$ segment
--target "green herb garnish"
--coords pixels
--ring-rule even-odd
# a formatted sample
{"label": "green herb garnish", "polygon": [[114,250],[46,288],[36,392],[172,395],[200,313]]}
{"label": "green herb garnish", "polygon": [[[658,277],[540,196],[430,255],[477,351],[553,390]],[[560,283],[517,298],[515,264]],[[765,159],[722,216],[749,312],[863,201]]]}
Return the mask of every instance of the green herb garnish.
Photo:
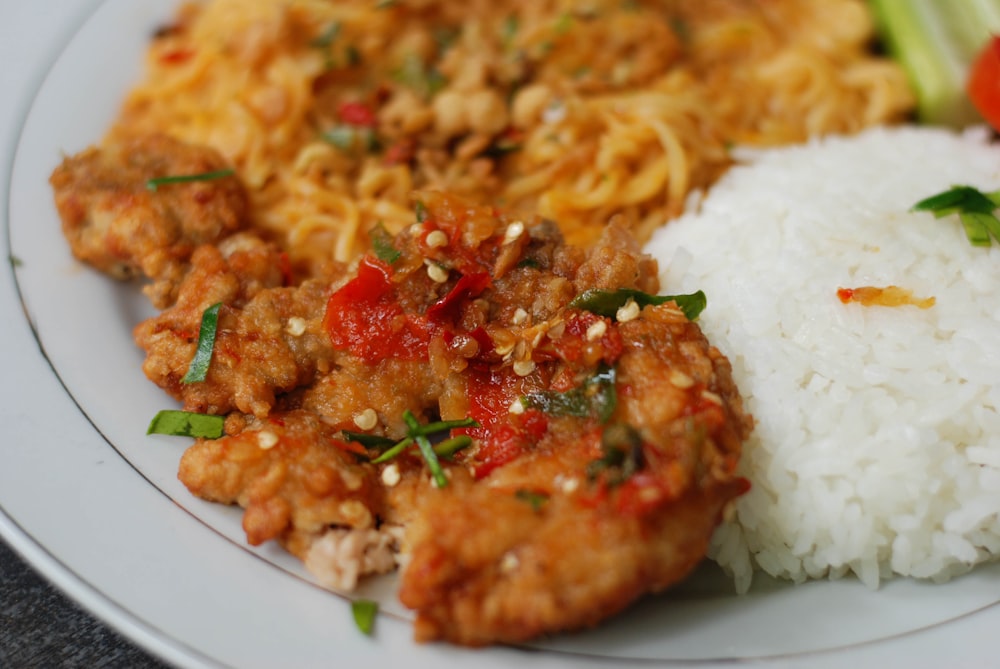
{"label": "green herb garnish", "polygon": [[586,379],[582,385],[564,392],[552,391],[540,391],[521,396],[520,401],[525,408],[537,409],[552,416],[595,417],[602,425],[610,419],[617,405],[616,372],[613,367],[602,365],[594,374]]}
{"label": "green herb garnish", "polygon": [[631,299],[641,308],[650,305],[659,305],[673,301],[689,320],[696,320],[707,304],[707,299],[704,292],[700,290],[692,294],[672,295],[652,295],[639,290],[623,288],[612,291],[594,289],[586,291],[578,296],[569,303],[569,307],[589,311],[598,315],[615,319],[618,309],[622,307]]}
{"label": "green herb garnish", "polygon": [[417,54],[409,54],[404,60],[402,64],[393,74],[393,78],[399,83],[413,90],[425,99],[429,99],[445,86],[446,80],[440,72],[431,66],[427,66]]}
{"label": "green herb garnish", "polygon": [[358,443],[367,448],[372,448],[381,450],[389,447],[397,442],[389,438],[378,435],[348,431],[344,430],[342,434],[345,441]]}
{"label": "green herb garnish", "polygon": [[343,152],[350,152],[358,148],[365,152],[373,152],[379,149],[380,143],[373,128],[367,127],[361,127],[349,124],[339,124],[321,133],[320,138]]}
{"label": "green herb garnish", "polygon": [[403,418],[409,429],[410,435],[416,442],[420,452],[425,461],[438,488],[443,488],[447,486],[448,480],[442,468],[432,445],[426,435],[418,433],[420,426],[415,416],[408,409],[404,414]]}
{"label": "green herb garnish", "polygon": [[588,479],[593,482],[602,472],[606,474],[605,479],[606,483],[611,486],[619,485],[645,466],[645,462],[642,450],[642,439],[637,430],[631,426],[623,423],[615,423],[607,427],[602,434],[602,458],[592,461],[587,468]]}
{"label": "green herb garnish", "polygon": [[187,383],[203,382],[207,375],[213,353],[218,323],[218,314],[222,303],[216,303],[203,311],[199,333],[199,337],[195,355],[191,361],[188,370],[180,382]]}
{"label": "green herb garnish", "polygon": [[421,201],[417,201],[415,205],[415,215],[417,223],[424,223],[427,219],[429,214],[425,204]]}
{"label": "green herb garnish", "polygon": [[216,439],[224,434],[224,416],[203,414],[177,410],[162,410],[155,415],[147,428],[147,434],[159,434],[199,438]]}
{"label": "green herb garnish", "polygon": [[341,30],[341,25],[338,21],[334,21],[317,37],[310,41],[310,46],[323,49],[328,48],[337,38]]}
{"label": "green herb garnish", "polygon": [[[441,468],[439,458],[449,458],[472,443],[472,439],[466,435],[460,435],[443,440],[436,444],[432,444],[429,438],[443,433],[455,428],[478,427],[480,423],[470,418],[446,421],[437,421],[424,425],[420,425],[413,413],[406,409],[403,418],[408,428],[406,437],[394,443],[371,462],[376,464],[386,462],[396,457],[416,443],[438,487],[441,488],[447,486],[447,478]],[[378,447],[388,446],[389,444],[382,442]]]}
{"label": "green herb garnish", "polygon": [[372,243],[373,250],[377,258],[391,265],[397,261],[401,256],[401,252],[393,246],[393,237],[380,221],[368,232]]}
{"label": "green herb garnish", "polygon": [[1000,205],[1000,191],[985,193],[975,188],[961,185],[921,200],[911,208],[915,211],[930,211],[937,219],[957,213],[969,241],[973,246],[991,246],[991,235],[1000,242],[1000,221],[994,212]]}
{"label": "green herb garnish", "polygon": [[234,169],[222,169],[208,172],[184,175],[177,175],[151,178],[146,181],[146,188],[151,191],[157,191],[160,186],[164,185],[187,182],[215,180],[235,175]]}
{"label": "green herb garnish", "polygon": [[529,504],[535,512],[539,511],[549,499],[549,495],[545,493],[524,489],[519,489],[514,492],[516,498]]}
{"label": "green herb garnish", "polygon": [[368,636],[372,633],[379,606],[377,602],[370,600],[362,599],[352,600],[352,614],[355,622],[359,630]]}

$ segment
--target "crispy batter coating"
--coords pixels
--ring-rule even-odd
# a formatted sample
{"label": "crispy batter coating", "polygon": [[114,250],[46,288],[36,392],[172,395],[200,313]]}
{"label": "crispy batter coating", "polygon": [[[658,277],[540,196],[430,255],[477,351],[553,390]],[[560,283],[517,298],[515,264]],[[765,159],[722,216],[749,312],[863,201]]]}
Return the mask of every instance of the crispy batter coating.
{"label": "crispy batter coating", "polygon": [[64,233],[76,257],[119,279],[128,279],[142,274],[153,282],[144,289],[155,306],[163,308],[174,301],[178,283],[186,271],[187,260],[198,245],[213,243],[244,227],[248,220],[248,197],[236,176],[159,186],[155,191],[148,187],[148,179],[202,174],[223,170],[226,166],[220,156],[210,148],[188,145],[163,135],[152,135],[126,139],[100,147],[92,147],[76,155],[67,157],[50,178]]}
{"label": "crispy batter coating", "polygon": [[[147,377],[183,403],[186,410],[203,413],[223,414],[235,410],[264,417],[275,404],[276,394],[310,383],[319,369],[326,369],[332,354],[328,338],[321,326],[321,314],[328,295],[328,281],[310,280],[296,288],[283,287],[282,256],[275,247],[245,232],[213,245],[200,246],[191,257],[191,269],[179,285],[177,302],[160,314],[139,324],[134,330],[135,342],[148,353],[143,367]],[[215,303],[221,303],[213,358],[205,381],[191,385],[182,382],[198,343],[198,335],[203,312]]]}
{"label": "crispy batter coating", "polygon": [[[330,588],[352,588],[363,575],[394,568],[394,551],[403,551],[400,600],[416,612],[415,638],[471,645],[523,641],[539,635],[590,627],[647,593],[659,591],[685,577],[701,559],[725,506],[747,488],[734,471],[753,420],[745,414],[726,359],[674,302],[637,303],[659,290],[656,265],[614,221],[590,250],[567,246],[554,223],[474,205],[440,192],[417,193],[417,222],[361,260],[348,276],[341,267],[294,285],[283,252],[251,232],[237,232],[190,249],[169,235],[134,237],[129,261],[156,280],[169,280],[175,303],[135,328],[135,340],[147,353],[144,372],[190,411],[228,415],[223,439],[197,441],[183,456],[178,477],[198,497],[244,507],[243,526],[250,544],[278,540]],[[175,215],[141,197],[112,211],[102,204],[97,248],[154,209],[162,219]],[[195,352],[203,312],[221,303],[212,359],[204,382],[181,381]],[[146,269],[144,260],[163,256],[178,262],[167,275]],[[610,308],[578,299],[597,288],[618,302]],[[92,261],[108,270],[119,267],[97,253]],[[66,225],[71,239],[87,236]]]}
{"label": "crispy batter coating", "polygon": [[302,546],[301,535],[318,535],[331,525],[372,528],[379,509],[379,488],[374,467],[357,459],[332,428],[323,424],[314,414],[293,411],[274,415],[267,420],[255,421],[237,434],[216,440],[200,440],[183,454],[178,477],[195,494],[205,499],[245,507],[243,525],[250,543],[256,545],[280,537],[299,555]]}

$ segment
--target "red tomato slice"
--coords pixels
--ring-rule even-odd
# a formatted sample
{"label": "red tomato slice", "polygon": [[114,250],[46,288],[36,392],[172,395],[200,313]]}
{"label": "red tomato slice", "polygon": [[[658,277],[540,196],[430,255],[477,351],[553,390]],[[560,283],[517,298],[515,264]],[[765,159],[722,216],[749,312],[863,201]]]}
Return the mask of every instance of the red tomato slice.
{"label": "red tomato slice", "polygon": [[994,36],[979,53],[972,63],[966,89],[972,103],[987,122],[996,129],[1000,131],[1000,36]]}

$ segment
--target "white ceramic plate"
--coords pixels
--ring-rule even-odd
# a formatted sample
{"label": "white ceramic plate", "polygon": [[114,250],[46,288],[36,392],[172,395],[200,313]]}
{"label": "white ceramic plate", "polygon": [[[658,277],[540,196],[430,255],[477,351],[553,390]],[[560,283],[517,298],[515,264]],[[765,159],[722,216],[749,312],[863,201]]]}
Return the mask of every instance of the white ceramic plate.
{"label": "white ceramic plate", "polygon": [[[353,660],[439,668],[473,660],[481,667],[529,664],[546,667],[717,664],[740,659],[793,666],[875,662],[906,652],[914,662],[991,659],[989,631],[1000,619],[1000,565],[980,569],[947,585],[933,586],[900,579],[873,593],[852,580],[793,586],[763,583],[743,598],[709,565],[670,596],[650,598],[593,632],[551,639],[526,649],[495,648],[478,652],[412,644],[407,612],[394,600],[391,578],[374,582],[363,595],[380,599],[385,612],[372,639],[355,630],[346,600],[316,587],[298,564],[273,546],[246,547],[237,510],[195,500],[175,478],[183,440],[144,436],[150,416],[170,403],[140,372],[142,357],[130,338],[131,326],[152,312],[134,286],[118,285],[73,261],[62,238],[46,178],[64,154],[78,151],[101,138],[129,85],[138,78],[148,37],[174,10],[170,0],[45,0],[22,8],[0,3],[4,56],[29,65],[17,74],[5,74],[5,156],[10,157],[6,230],[14,270],[3,271],[0,303],[3,374],[0,408],[5,435],[0,444],[0,533],[61,588],[142,645],[170,661],[185,666],[313,666]],[[954,650],[946,639],[966,639]]]}

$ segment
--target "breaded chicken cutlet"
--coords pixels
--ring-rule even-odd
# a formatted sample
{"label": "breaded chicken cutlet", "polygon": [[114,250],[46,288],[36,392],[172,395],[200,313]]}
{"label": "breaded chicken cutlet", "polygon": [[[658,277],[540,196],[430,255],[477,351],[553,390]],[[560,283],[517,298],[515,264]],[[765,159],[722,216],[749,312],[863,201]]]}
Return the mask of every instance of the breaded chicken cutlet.
{"label": "breaded chicken cutlet", "polygon": [[[191,412],[225,415],[226,434],[217,439],[197,439],[182,457],[179,478],[198,497],[244,507],[244,528],[251,544],[277,539],[329,587],[351,589],[363,575],[401,567],[400,600],[416,612],[415,638],[471,645],[524,641],[539,635],[593,626],[645,593],[659,591],[684,578],[702,558],[723,510],[748,484],[735,474],[742,444],[751,428],[725,357],[707,342],[694,320],[704,295],[658,296],[657,264],[613,221],[592,249],[567,246],[554,222],[512,215],[437,192],[414,193],[415,222],[395,236],[378,227],[368,232],[371,251],[355,265],[295,283],[282,268],[282,251],[249,231],[216,222],[245,220],[242,199],[220,195],[185,211],[193,222],[192,249],[168,253],[185,271],[147,271],[153,235],[122,243],[118,238],[136,216],[172,216],[173,206],[156,198],[198,199],[184,192],[206,184],[176,183],[137,200],[138,213],[121,203],[108,212],[119,188],[132,193],[150,175],[113,151],[92,150],[84,155],[111,173],[122,159],[120,177],[99,182],[71,167],[82,158],[69,158],[52,179],[69,238],[88,240],[88,248],[133,248],[137,258],[125,262],[151,278],[162,313],[136,326],[136,341],[146,352],[145,373]],[[197,350],[203,315],[216,304],[219,313],[211,364],[198,382],[181,382]],[[119,264],[72,243],[79,258],[120,277]],[[161,144],[160,151],[186,154],[194,148]],[[178,248],[178,235],[167,235],[170,250]]]}

